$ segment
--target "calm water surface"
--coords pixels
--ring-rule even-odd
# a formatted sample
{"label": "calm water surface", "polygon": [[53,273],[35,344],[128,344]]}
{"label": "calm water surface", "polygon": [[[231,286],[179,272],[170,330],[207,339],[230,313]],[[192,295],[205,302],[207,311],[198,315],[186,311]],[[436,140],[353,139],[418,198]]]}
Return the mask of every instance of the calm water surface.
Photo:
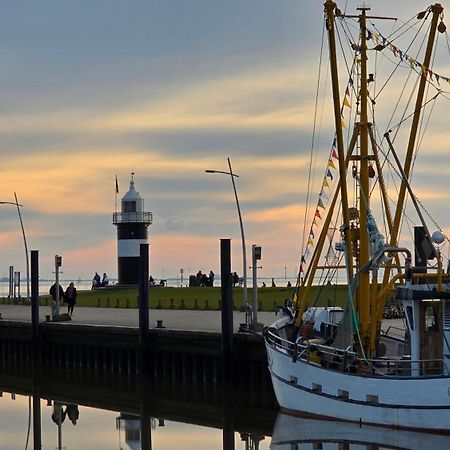
{"label": "calm water surface", "polygon": [[[118,411],[104,410],[78,405],[79,417],[75,425],[66,416],[60,427],[51,419],[55,409],[55,403],[50,404],[45,400],[41,400],[41,411],[42,449],[82,449],[86,450],[135,449],[140,449],[139,435],[140,421],[138,417],[125,415]],[[203,426],[150,418],[152,450],[161,450],[177,449],[190,450],[206,450],[223,449],[223,433],[221,429],[210,428]],[[33,449],[33,421],[30,397],[3,392],[0,402],[0,450]],[[259,443],[259,447],[248,447],[239,433],[235,433],[235,449],[258,448],[262,450],[270,449],[270,437],[263,438]],[[65,411],[67,405],[63,405],[61,410]]]}
{"label": "calm water surface", "polygon": [[[255,433],[234,432],[234,443],[224,444],[223,430],[199,425],[183,423],[159,418],[151,418],[147,449],[160,450],[182,449],[187,450],[243,450],[358,449],[362,450],[377,449],[450,449],[450,438],[446,436],[394,430],[351,424],[300,418],[279,413],[270,437]],[[78,411],[78,419],[72,423],[66,411],[66,404],[41,399],[41,435],[42,449],[125,450],[138,450],[142,448],[140,442],[140,418],[117,411],[105,410],[74,404],[68,407]],[[31,397],[3,392],[0,401],[0,450],[33,449],[33,418]],[[63,413],[62,423],[58,425],[58,418],[54,412],[59,410]]]}

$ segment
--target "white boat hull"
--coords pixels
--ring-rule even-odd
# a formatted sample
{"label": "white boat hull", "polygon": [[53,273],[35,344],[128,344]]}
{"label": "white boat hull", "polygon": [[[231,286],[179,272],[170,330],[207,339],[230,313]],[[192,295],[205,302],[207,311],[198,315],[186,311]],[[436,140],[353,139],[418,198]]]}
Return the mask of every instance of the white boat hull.
{"label": "white boat hull", "polygon": [[450,376],[426,377],[375,377],[331,370],[303,360],[292,361],[291,357],[279,347],[275,347],[266,341],[269,368],[277,400],[281,408],[288,411],[304,413],[317,416],[374,425],[450,433]]}

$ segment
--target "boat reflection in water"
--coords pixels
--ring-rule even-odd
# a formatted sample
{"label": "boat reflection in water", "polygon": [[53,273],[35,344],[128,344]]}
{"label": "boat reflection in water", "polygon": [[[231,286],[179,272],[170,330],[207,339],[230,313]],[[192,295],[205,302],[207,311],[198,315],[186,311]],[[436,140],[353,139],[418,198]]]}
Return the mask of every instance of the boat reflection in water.
{"label": "boat reflection in water", "polygon": [[329,449],[395,449],[422,450],[445,449],[450,448],[450,436],[393,429],[362,425],[354,423],[315,419],[290,415],[280,412],[277,417],[272,436],[272,442],[270,448],[274,450],[291,450],[324,448]]}

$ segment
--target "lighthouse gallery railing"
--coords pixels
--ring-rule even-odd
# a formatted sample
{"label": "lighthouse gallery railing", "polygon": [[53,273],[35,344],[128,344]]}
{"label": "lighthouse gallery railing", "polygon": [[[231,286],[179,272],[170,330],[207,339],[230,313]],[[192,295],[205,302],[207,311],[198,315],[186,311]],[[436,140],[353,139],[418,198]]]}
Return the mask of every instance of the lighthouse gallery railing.
{"label": "lighthouse gallery railing", "polygon": [[114,225],[122,223],[139,223],[152,224],[152,212],[114,212],[113,215],[113,223]]}

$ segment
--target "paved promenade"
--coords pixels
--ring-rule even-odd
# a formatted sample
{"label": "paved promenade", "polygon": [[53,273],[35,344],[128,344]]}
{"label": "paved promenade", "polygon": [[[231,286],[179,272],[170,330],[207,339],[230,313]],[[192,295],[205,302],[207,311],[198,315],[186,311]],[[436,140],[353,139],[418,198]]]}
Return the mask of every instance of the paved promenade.
{"label": "paved promenade", "polygon": [[[150,328],[155,328],[158,320],[162,320],[164,328],[180,330],[212,331],[221,332],[221,311],[171,310],[150,310],[149,312],[149,320]],[[116,326],[139,327],[138,309],[76,307],[71,321],[63,322],[69,326],[73,324],[109,325]],[[31,321],[31,306],[0,305],[0,312],[3,321],[9,320],[18,321]],[[277,319],[275,312],[258,312],[258,321],[267,327]],[[237,332],[241,323],[245,323],[245,313],[234,311],[233,316],[234,331]],[[403,329],[403,321],[399,319],[383,320],[383,330],[391,326],[396,328]],[[40,307],[40,321],[45,322],[46,316],[51,314],[50,307]],[[62,307],[61,312],[67,312],[67,307]],[[399,335],[403,334],[398,330]]]}
{"label": "paved promenade", "polygon": [[[149,312],[149,320],[150,328],[156,327],[157,320],[163,320],[163,326],[170,329],[185,330],[208,331],[214,331],[219,332],[221,329],[221,311],[171,310],[155,310],[151,309]],[[138,309],[110,308],[99,308],[75,307],[72,321],[64,322],[68,325],[75,324],[110,325],[118,326],[135,327],[139,327]],[[31,321],[31,306],[9,305],[0,305],[0,311],[3,321],[9,320],[18,321]],[[258,312],[258,321],[267,326],[274,322],[277,318],[274,312]],[[245,323],[245,314],[241,312],[234,312],[233,316],[234,326],[234,330],[237,332],[241,323]],[[45,316],[51,314],[50,307],[40,307],[40,321],[45,322]],[[67,312],[67,307],[61,307],[61,313]]]}

